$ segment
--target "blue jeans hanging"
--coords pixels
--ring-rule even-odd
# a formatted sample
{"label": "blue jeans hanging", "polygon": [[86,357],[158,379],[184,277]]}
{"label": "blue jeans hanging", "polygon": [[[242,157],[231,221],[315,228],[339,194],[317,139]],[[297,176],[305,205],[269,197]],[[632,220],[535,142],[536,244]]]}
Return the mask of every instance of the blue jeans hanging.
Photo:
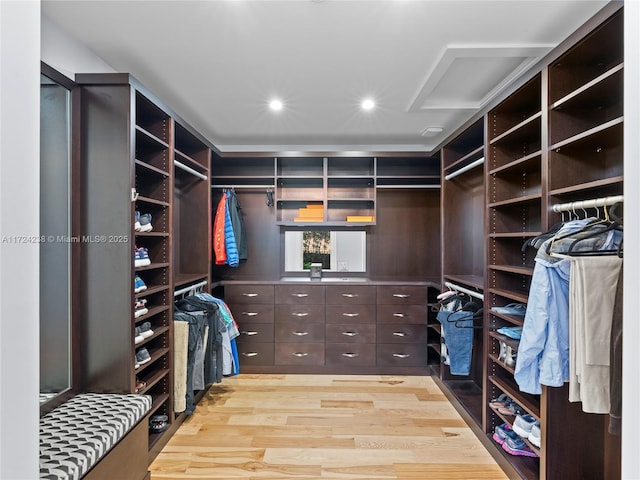
{"label": "blue jeans hanging", "polygon": [[459,311],[453,312],[442,310],[437,313],[437,320],[441,323],[450,359],[450,373],[453,375],[459,375],[464,376],[469,375],[470,371],[474,330],[473,312],[469,311]]}

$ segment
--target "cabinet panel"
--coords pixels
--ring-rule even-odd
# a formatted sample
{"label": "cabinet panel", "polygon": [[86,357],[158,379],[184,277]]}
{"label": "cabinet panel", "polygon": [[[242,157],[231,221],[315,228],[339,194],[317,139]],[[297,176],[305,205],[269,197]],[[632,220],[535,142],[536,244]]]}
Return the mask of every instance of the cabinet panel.
{"label": "cabinet panel", "polygon": [[225,287],[225,301],[229,304],[273,304],[274,300],[274,285],[266,285],[256,284],[254,285],[229,285]]}
{"label": "cabinet panel", "polygon": [[240,341],[244,342],[248,341],[255,342],[273,342],[275,337],[274,332],[274,327],[273,323],[263,323],[253,321],[249,322],[242,322],[238,325],[240,333],[237,341],[240,342]]}
{"label": "cabinet panel", "polygon": [[423,366],[427,365],[428,357],[428,349],[426,345],[412,344],[377,344],[377,366],[397,366],[401,367],[408,366]]}
{"label": "cabinet panel", "polygon": [[275,347],[275,365],[303,365],[320,366],[325,364],[325,348],[324,343],[278,343]]}
{"label": "cabinet panel", "polygon": [[375,343],[376,339],[376,328],[375,324],[326,324],[326,343],[341,343],[345,344],[364,343]]}
{"label": "cabinet panel", "polygon": [[275,305],[275,319],[276,323],[290,321],[295,321],[300,324],[311,323],[324,323],[325,312],[324,311],[324,305]]}
{"label": "cabinet panel", "polygon": [[384,323],[399,324],[426,324],[428,319],[428,305],[378,305],[377,310],[377,323],[380,324]]}
{"label": "cabinet panel", "polygon": [[375,323],[376,315],[376,305],[355,305],[347,306],[327,305],[325,310],[326,320],[326,324],[341,323]]}
{"label": "cabinet panel", "polygon": [[426,350],[428,331],[427,325],[404,325],[382,324],[378,324],[376,333],[378,344],[397,343],[402,343],[406,344],[417,343],[421,344]]}
{"label": "cabinet panel", "polygon": [[427,304],[427,286],[398,285],[392,286],[377,286],[377,301],[378,305],[385,304]]}
{"label": "cabinet panel", "polygon": [[325,301],[325,291],[324,286],[294,285],[276,285],[275,290],[275,304],[320,304],[324,305]]}
{"label": "cabinet panel", "polygon": [[290,321],[278,321],[275,325],[275,338],[276,342],[294,342],[298,343],[313,342],[324,342],[325,332],[325,328],[323,323],[311,323],[307,321],[302,322]]}
{"label": "cabinet panel", "polygon": [[325,361],[327,366],[338,366],[347,368],[350,366],[374,366],[376,363],[376,348],[374,344],[333,343],[326,346],[326,357]]}
{"label": "cabinet panel", "polygon": [[245,325],[246,322],[257,323],[273,323],[274,319],[274,306],[271,304],[259,304],[255,303],[243,304],[234,304],[232,303],[228,305],[232,312],[236,321],[241,325]]}
{"label": "cabinet panel", "polygon": [[327,305],[360,305],[375,304],[376,300],[376,287],[370,286],[348,286],[326,286],[326,301]]}
{"label": "cabinet panel", "polygon": [[237,346],[241,367],[244,365],[273,365],[275,356],[274,353],[274,344],[265,342],[242,341],[238,341]]}

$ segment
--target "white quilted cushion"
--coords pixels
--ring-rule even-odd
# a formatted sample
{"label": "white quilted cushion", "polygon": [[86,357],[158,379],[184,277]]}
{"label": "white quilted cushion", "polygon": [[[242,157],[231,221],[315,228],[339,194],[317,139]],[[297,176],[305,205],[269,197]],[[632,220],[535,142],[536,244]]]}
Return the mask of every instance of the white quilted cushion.
{"label": "white quilted cushion", "polygon": [[147,395],[119,394],[99,394],[88,393],[75,396],[40,419],[40,479],[63,479],[78,480],[134,426],[144,417],[151,407],[152,399]]}

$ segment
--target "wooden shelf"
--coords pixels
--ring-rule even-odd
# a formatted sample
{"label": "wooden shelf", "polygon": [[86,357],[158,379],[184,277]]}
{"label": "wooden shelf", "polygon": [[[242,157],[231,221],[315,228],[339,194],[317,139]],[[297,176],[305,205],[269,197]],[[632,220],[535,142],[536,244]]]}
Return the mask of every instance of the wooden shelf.
{"label": "wooden shelf", "polygon": [[523,136],[530,136],[534,131],[539,133],[540,127],[534,123],[540,120],[543,112],[539,111],[500,135],[490,140],[490,144],[493,145],[508,139],[510,141],[516,138],[520,138]]}
{"label": "wooden shelf", "polygon": [[587,107],[594,108],[601,108],[603,102],[610,102],[613,94],[622,95],[622,73],[625,65],[622,62],[614,67],[560,99],[554,102],[550,106],[551,109],[557,109],[570,108],[575,105],[579,108],[583,108]]}
{"label": "wooden shelf", "polygon": [[[550,146],[549,149],[557,151],[565,147],[575,144],[590,142],[593,143],[594,141],[597,143],[599,139],[598,134],[617,127],[621,128],[624,121],[624,117],[619,117],[597,126],[586,131],[556,143]],[[597,137],[594,139],[590,137]]]}
{"label": "wooden shelf", "polygon": [[[167,207],[171,204],[167,201],[159,200],[152,198],[140,195],[138,195],[137,199],[136,197],[136,202],[139,202]],[[140,233],[142,232],[137,232]]]}
{"label": "wooden shelf", "polygon": [[135,162],[136,167],[151,172],[155,173],[163,177],[167,177],[170,175],[169,172],[164,170],[160,168],[158,168],[144,161],[136,159]]}
{"label": "wooden shelf", "polygon": [[503,297],[509,298],[517,302],[522,303],[528,303],[528,294],[521,292],[510,290],[492,288],[488,290],[491,293]]}
{"label": "wooden shelf", "polygon": [[508,265],[489,265],[488,268],[492,270],[507,272],[531,276],[533,275],[533,268],[531,267],[512,266]]}
{"label": "wooden shelf", "polygon": [[505,393],[529,413],[537,419],[540,420],[540,412],[539,401],[535,402],[530,395],[524,394],[518,390],[517,384],[505,380],[496,376],[491,375],[487,378],[491,383],[498,387],[501,391]]}

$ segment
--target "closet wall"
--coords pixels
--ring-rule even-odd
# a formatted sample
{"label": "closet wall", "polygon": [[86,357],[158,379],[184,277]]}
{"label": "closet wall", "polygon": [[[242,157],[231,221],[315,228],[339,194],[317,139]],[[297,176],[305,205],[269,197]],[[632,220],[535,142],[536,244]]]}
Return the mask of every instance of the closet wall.
{"label": "closet wall", "polygon": [[[86,295],[82,308],[84,326],[82,335],[83,391],[118,393],[139,393],[151,395],[153,399],[151,414],[168,415],[170,426],[165,432],[149,434],[150,459],[154,458],[183,418],[174,416],[173,304],[175,288],[194,283],[201,283],[208,289],[210,239],[209,210],[210,200],[209,175],[210,147],[201,137],[128,74],[85,74],[75,76],[82,89],[82,134],[84,230],[86,240],[82,244],[82,281]],[[152,230],[135,231],[136,211],[151,215]],[[135,342],[135,328],[148,324],[153,334]],[[136,263],[135,248],[147,248],[148,261]],[[135,276],[142,279],[147,288],[134,293]],[[138,302],[144,303],[144,311],[135,312]]]}

